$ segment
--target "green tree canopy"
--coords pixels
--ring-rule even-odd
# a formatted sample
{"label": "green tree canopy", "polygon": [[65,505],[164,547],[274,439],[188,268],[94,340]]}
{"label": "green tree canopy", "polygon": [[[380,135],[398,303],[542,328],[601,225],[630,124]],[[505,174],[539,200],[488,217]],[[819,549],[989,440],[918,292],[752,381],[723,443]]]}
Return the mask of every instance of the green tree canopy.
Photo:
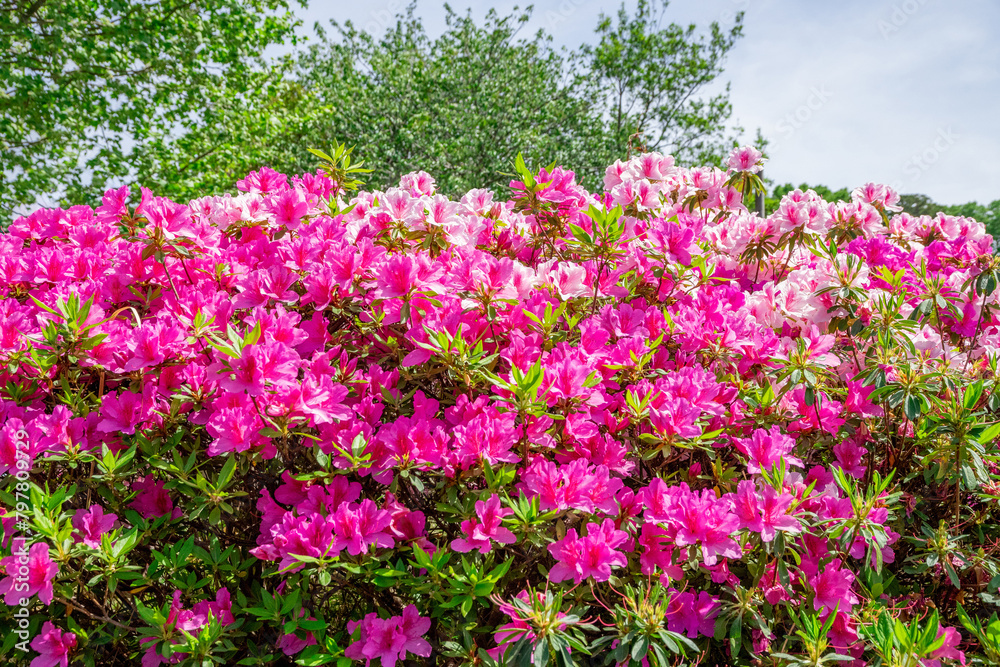
{"label": "green tree canopy", "polygon": [[296,23],[286,0],[0,0],[0,210],[34,203],[40,195],[54,194],[76,199],[136,173],[134,162],[147,145],[166,145],[170,138],[204,125],[204,110],[223,101],[254,93],[274,74],[265,70],[262,55],[268,45],[295,39],[293,30]]}
{"label": "green tree canopy", "polygon": [[725,31],[717,22],[710,24],[707,35],[699,35],[695,25],[682,26],[674,23],[662,26],[668,4],[640,0],[634,15],[630,16],[623,6],[617,14],[617,22],[603,15],[596,30],[601,39],[596,46],[583,45],[579,53],[585,72],[581,82],[606,121],[605,141],[611,151],[625,144],[632,133],[640,133],[644,145],[651,150],[668,151],[684,163],[715,163],[732,145],[724,139],[723,131],[732,114],[728,83],[723,92],[706,99],[699,96],[702,89],[722,74],[725,57],[742,33],[743,13],[737,14],[734,26]]}
{"label": "green tree canopy", "polygon": [[531,10],[503,16],[491,10],[481,23],[446,7],[446,27],[441,37],[430,37],[412,4],[383,35],[375,36],[346,22],[320,34],[320,42],[300,52],[293,70],[260,96],[216,100],[203,114],[202,124],[178,139],[149,143],[138,161],[143,182],[177,198],[226,189],[248,171],[265,165],[288,173],[315,169],[308,147],[327,148],[338,139],[356,147],[356,155],[379,168],[369,183],[379,188],[395,183],[401,174],[420,168],[433,174],[443,192],[457,193],[472,187],[500,188],[508,184],[512,158],[519,151],[535,163],[559,162],[576,170],[589,185],[597,184],[608,164],[628,154],[630,136],[639,129],[646,148],[675,152],[683,161],[719,160],[733,143],[726,126],[731,113],[727,92],[701,101],[701,90],[720,75],[724,58],[742,31],[742,15],[728,31],[714,23],[702,37],[693,26],[663,25],[665,2],[653,5],[643,0],[633,15],[620,11],[617,24],[602,16],[597,29],[597,44],[570,52],[556,49],[545,31],[525,35]]}

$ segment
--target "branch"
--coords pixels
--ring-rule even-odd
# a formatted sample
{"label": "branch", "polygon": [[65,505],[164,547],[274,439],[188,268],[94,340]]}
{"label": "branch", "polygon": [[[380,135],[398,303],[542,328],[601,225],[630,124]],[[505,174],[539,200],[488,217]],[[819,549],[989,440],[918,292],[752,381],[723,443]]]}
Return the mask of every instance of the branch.
{"label": "branch", "polygon": [[47,0],[36,0],[27,10],[23,16],[23,21],[26,22],[31,19],[38,10],[45,4]]}
{"label": "branch", "polygon": [[68,610],[77,610],[94,620],[110,624],[116,627],[133,632],[137,632],[137,629],[120,623],[106,617],[93,614],[81,606],[60,597],[55,597],[54,600],[66,606]]}

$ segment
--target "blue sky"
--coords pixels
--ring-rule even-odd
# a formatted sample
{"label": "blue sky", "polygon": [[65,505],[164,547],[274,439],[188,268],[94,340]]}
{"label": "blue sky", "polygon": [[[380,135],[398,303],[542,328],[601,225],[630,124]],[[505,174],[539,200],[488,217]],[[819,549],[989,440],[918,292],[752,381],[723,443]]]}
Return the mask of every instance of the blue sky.
{"label": "blue sky", "polygon": [[[748,141],[759,127],[771,141],[766,175],[776,181],[854,187],[870,180],[892,184],[904,193],[921,192],[942,204],[1000,200],[1000,39],[1000,2],[993,0],[693,0],[673,0],[665,20],[706,26],[713,21],[731,25],[735,11],[746,10],[744,35],[730,54],[722,80],[730,82],[735,120],[746,129]],[[621,0],[551,0],[535,3],[531,29],[543,28],[554,36],[555,45],[571,48],[592,40],[599,13],[615,13]],[[348,20],[377,34],[407,0],[373,0],[354,2],[312,0],[310,8],[298,10],[307,33],[315,21]],[[454,0],[451,8],[481,18],[491,6],[504,14],[528,2]],[[419,0],[418,10],[432,36],[444,29],[442,1]]]}

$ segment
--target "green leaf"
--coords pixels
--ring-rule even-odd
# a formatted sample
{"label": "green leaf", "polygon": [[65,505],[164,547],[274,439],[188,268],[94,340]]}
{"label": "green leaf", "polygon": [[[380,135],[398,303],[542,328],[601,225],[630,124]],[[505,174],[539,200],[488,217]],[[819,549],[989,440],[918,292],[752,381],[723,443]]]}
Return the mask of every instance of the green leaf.
{"label": "green leaf", "polygon": [[532,664],[535,667],[543,667],[549,664],[549,640],[546,638],[541,638],[535,645],[532,655]]}
{"label": "green leaf", "polygon": [[225,487],[231,479],[236,469],[236,460],[235,456],[231,454],[227,459],[216,483],[216,488],[220,489]]}
{"label": "green leaf", "polygon": [[972,410],[978,402],[982,395],[984,387],[983,386],[983,382],[980,380],[967,387],[963,396],[963,405],[966,410]]}
{"label": "green leaf", "polygon": [[979,444],[987,445],[995,441],[1000,434],[1000,422],[996,422],[988,425],[980,425],[971,432]]}
{"label": "green leaf", "polygon": [[729,641],[732,658],[736,658],[739,654],[742,646],[742,615],[736,615],[733,620],[729,630]]}

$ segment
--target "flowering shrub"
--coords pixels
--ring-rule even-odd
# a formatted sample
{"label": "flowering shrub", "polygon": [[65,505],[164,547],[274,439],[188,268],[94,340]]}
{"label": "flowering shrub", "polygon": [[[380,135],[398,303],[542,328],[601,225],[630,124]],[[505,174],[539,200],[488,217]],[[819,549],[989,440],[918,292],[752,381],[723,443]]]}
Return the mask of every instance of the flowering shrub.
{"label": "flowering shrub", "polygon": [[645,154],[607,168],[604,193],[587,193],[564,168],[530,170],[519,157],[509,200],[479,189],[451,201],[425,172],[404,175],[399,188],[354,194],[360,169],[340,146],[319,172],[290,178],[264,168],[236,183],[241,192],[178,204],[147,191],[109,190],[100,206],[36,211],[0,235],[0,471],[5,472],[2,576],[4,652],[33,665],[381,664],[518,665],[831,664],[936,665],[1000,660],[998,539],[997,356],[1000,352],[999,269],[983,226],[971,219],[901,214],[893,190],[869,183],[842,203],[795,190],[768,219],[750,213],[743,202],[760,193],[760,153],[745,147],[732,154],[727,170],[678,168],[669,156]]}

